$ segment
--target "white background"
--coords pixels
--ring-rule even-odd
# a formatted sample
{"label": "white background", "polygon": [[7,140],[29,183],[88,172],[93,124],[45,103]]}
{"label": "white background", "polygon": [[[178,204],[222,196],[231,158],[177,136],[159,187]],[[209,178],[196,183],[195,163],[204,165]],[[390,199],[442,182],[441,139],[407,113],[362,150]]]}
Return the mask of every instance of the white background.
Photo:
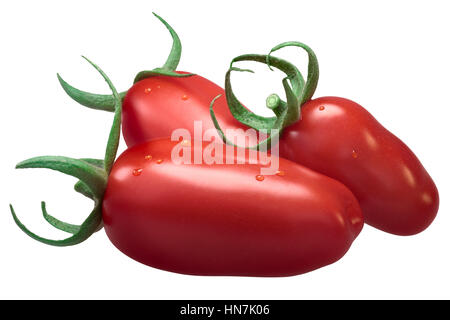
{"label": "white background", "polygon": [[[450,298],[450,286],[449,145],[450,104],[449,100],[450,48],[448,36],[450,25],[448,1],[219,1],[79,1],[2,1],[0,5],[1,54],[0,65],[1,110],[0,205],[0,298],[249,299],[384,298]],[[195,277],[164,272],[137,263],[116,250],[102,231],[78,246],[59,248],[44,245],[29,238],[16,227],[9,213],[8,204],[13,203],[20,218],[36,233],[61,239],[66,235],[49,227],[40,215],[40,200],[47,200],[49,212],[64,220],[78,224],[90,211],[92,204],[72,191],[73,179],[48,170],[14,170],[15,162],[38,155],[58,155],[101,158],[112,119],[111,114],[82,108],[67,97],[57,82],[56,72],[60,72],[67,81],[85,90],[108,93],[107,87],[98,75],[79,55],[86,55],[105,70],[120,90],[127,89],[137,71],[162,66],[172,43],[168,33],[151,11],[157,12],[173,26],[180,36],[184,50],[179,69],[197,73],[221,85],[229,62],[234,56],[245,53],[266,53],[273,46],[286,40],[297,40],[309,44],[317,53],[321,69],[321,76],[316,96],[335,95],[349,98],[362,104],[386,127],[407,143],[415,152],[436,182],[441,196],[440,210],[434,223],[423,233],[410,237],[393,236],[366,226],[346,256],[335,264],[300,276],[284,278]],[[237,94],[245,104],[260,114],[268,114],[264,107],[264,98],[273,91],[280,92],[281,74],[269,72],[265,66],[245,64],[258,74],[236,74],[233,79]],[[298,50],[289,48],[279,54],[294,61],[304,70],[306,56]]]}

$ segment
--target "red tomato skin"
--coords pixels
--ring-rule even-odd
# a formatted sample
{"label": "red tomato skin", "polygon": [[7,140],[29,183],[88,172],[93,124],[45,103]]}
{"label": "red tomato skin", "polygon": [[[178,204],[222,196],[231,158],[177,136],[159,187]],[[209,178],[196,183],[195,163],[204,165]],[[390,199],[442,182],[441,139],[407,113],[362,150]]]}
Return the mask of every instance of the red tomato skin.
{"label": "red tomato skin", "polygon": [[437,214],[439,203],[438,191],[433,181],[416,156],[403,142],[387,130],[368,112],[361,106],[351,100],[335,97],[322,97],[308,102],[302,106],[302,120],[287,128],[280,140],[280,156],[301,164],[341,182],[353,192],[359,201],[366,223],[387,232],[399,235],[411,235],[421,232],[429,226]]}
{"label": "red tomato skin", "polygon": [[[432,180],[417,158],[407,146],[391,133],[384,128],[361,106],[347,99],[335,97],[325,97],[308,101],[302,108],[302,120],[286,129],[280,141],[280,155],[340,181],[350,188],[357,197],[366,216],[365,221],[376,228],[398,235],[412,235],[423,231],[435,218],[439,204],[438,192]],[[131,88],[125,98],[123,108],[123,135],[129,147],[154,138],[170,136],[175,129],[186,128],[193,135],[194,121],[201,121],[203,131],[214,128],[209,112],[210,101],[218,94],[224,94],[224,90],[210,81],[199,76],[180,78],[157,76],[140,81]],[[248,129],[233,118],[227,106],[225,96],[216,101],[214,108],[217,118],[223,129]]]}
{"label": "red tomato skin", "polygon": [[[359,205],[353,194],[341,183],[285,159],[279,159],[284,175],[267,175],[261,182],[255,177],[260,174],[261,165],[248,163],[242,164],[176,164],[171,161],[171,152],[176,143],[166,139],[159,139],[140,144],[126,150],[116,161],[111,172],[103,202],[103,217],[106,234],[116,247],[130,257],[149,266],[178,273],[194,275],[261,276],[291,276],[311,271],[339,260],[346,252],[363,227],[363,219]],[[205,142],[203,146],[193,145],[193,150],[205,148]],[[223,159],[231,157],[224,152]],[[233,159],[239,158],[235,151]]]}
{"label": "red tomato skin", "polygon": [[[218,95],[222,93],[222,97],[218,99],[214,105],[214,110],[221,125],[224,129],[248,129],[234,118],[229,110],[226,102],[224,90],[214,83],[198,75],[180,78],[164,76],[157,76],[144,79],[133,85],[124,98],[122,115],[123,135],[128,147],[157,138],[170,137],[175,129],[184,128],[194,134],[194,121],[200,121],[204,130],[209,129],[215,129],[209,112],[210,102]],[[214,131],[216,138],[218,134]]]}

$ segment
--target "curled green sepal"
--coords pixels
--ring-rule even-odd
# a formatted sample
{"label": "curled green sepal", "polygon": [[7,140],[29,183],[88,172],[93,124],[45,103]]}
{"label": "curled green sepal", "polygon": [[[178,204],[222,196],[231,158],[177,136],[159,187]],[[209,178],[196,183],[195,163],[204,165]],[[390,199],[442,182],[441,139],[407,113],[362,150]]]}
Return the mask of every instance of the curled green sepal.
{"label": "curled green sepal", "polygon": [[[298,103],[299,101],[289,84],[288,78],[283,78],[283,85],[286,95],[287,103],[279,103],[275,120],[271,128],[268,129],[264,128],[259,130],[266,133],[270,130],[269,137],[256,145],[252,146],[243,146],[247,149],[251,149],[267,151],[272,147],[272,141],[277,137],[277,142],[284,128],[294,120],[292,119],[298,116]],[[216,100],[222,96],[218,94],[212,101],[210,105],[210,113],[213,123],[224,143],[238,147],[244,147],[242,146],[238,146],[228,139],[219,124],[214,112],[213,107]],[[296,111],[291,109],[296,109]]]}
{"label": "curled green sepal", "polygon": [[[56,228],[60,230],[68,233],[75,234],[79,231],[81,227],[80,225],[76,225],[64,222],[54,217],[47,212],[46,208],[46,204],[43,200],[41,203],[41,208],[43,215],[44,219],[51,225]],[[101,222],[98,226],[95,231],[96,232],[102,229],[103,227],[103,222]]]}
{"label": "curled green sepal", "polygon": [[[274,127],[277,117],[263,117],[255,114],[243,106],[234,94],[231,84],[231,71],[242,71],[244,70],[233,67],[234,62],[249,61],[253,61],[261,63],[266,63],[267,57],[266,55],[251,54],[245,54],[237,57],[233,59],[227,72],[225,78],[225,92],[228,106],[233,116],[241,123],[257,130],[269,130]],[[271,65],[278,69],[286,74],[287,78],[292,86],[290,90],[298,98],[301,94],[305,83],[303,77],[298,69],[290,63],[282,59],[275,57],[271,57]],[[280,114],[285,102],[280,99],[276,94],[271,94],[267,100],[268,101],[277,101],[276,105],[267,104],[267,106],[274,111],[275,115]],[[299,111],[299,104],[295,105],[290,105],[288,112],[290,112],[288,119],[289,123],[287,125],[291,124],[298,120],[300,116]],[[293,99],[291,103],[296,103]]]}
{"label": "curled green sepal", "polygon": [[166,61],[162,67],[147,71],[142,71],[137,74],[134,80],[134,84],[135,83],[146,78],[160,75],[164,76],[181,77],[188,77],[194,75],[190,73],[176,73],[175,71],[179,63],[181,57],[182,47],[181,42],[177,34],[173,28],[162,18],[153,12],[154,15],[161,21],[171,34],[172,40],[172,47],[168,57]]}
{"label": "curled green sepal", "polygon": [[[75,101],[84,106],[93,109],[114,112],[115,110],[115,99],[113,95],[97,94],[92,93],[80,90],[74,87],[69,84],[58,74],[57,75],[58,79],[62,87],[69,97],[70,97]],[[119,94],[122,100],[125,96],[127,92],[126,91]]]}
{"label": "curled green sepal", "polygon": [[75,225],[68,223],[62,221],[54,217],[49,214],[48,213],[46,209],[46,204],[43,200],[41,203],[41,208],[44,218],[49,224],[58,229],[65,232],[69,233],[74,234],[78,233],[80,229],[80,225]]}
{"label": "curled green sepal", "polygon": [[154,12],[153,11],[153,15],[161,21],[168,30],[170,32],[172,39],[172,47],[168,57],[162,68],[160,69],[170,71],[174,71],[177,67],[179,63],[181,57],[182,47],[181,42],[177,34],[173,28],[162,18]]}
{"label": "curled green sepal", "polygon": [[[166,27],[169,31],[172,37],[172,47],[169,55],[164,65],[160,68],[156,68],[152,70],[139,72],[135,78],[134,83],[146,78],[157,76],[186,77],[194,75],[190,73],[176,73],[175,70],[177,67],[180,60],[182,48],[180,40],[177,34],[169,24],[157,14],[153,13]],[[67,83],[58,73],[57,75],[58,79],[63,89],[72,99],[80,104],[89,108],[106,111],[113,112],[115,111],[115,99],[112,95],[98,94],[80,90]],[[123,99],[128,91],[126,91],[119,93],[120,98]]]}
{"label": "curled green sepal", "polygon": [[44,202],[41,203],[41,207],[44,218],[53,226],[58,229],[72,234],[71,237],[61,240],[54,240],[41,237],[32,232],[20,222],[16,214],[12,205],[9,206],[14,220],[21,230],[35,240],[51,245],[58,246],[68,246],[77,244],[85,240],[102,227],[102,200],[106,188],[108,176],[116,156],[120,135],[121,116],[122,104],[119,94],[105,73],[96,65],[86,58],[83,57],[100,73],[111,89],[114,98],[115,112],[114,118],[107,144],[104,160],[92,159],[88,158],[84,159],[76,159],[64,157],[54,156],[37,157],[20,162],[15,168],[47,168],[61,172],[77,178],[80,180],[75,186],[75,190],[85,195],[94,201],[94,207],[89,215],[80,226],[70,224],[62,221],[48,214]]}
{"label": "curled green sepal", "polygon": [[273,57],[270,55],[274,52],[285,47],[292,46],[299,47],[303,49],[307,52],[308,56],[308,71],[307,80],[302,93],[300,101],[301,105],[310,100],[314,94],[317,87],[319,76],[319,69],[318,60],[314,52],[310,47],[305,44],[298,42],[291,41],[289,42],[285,42],[273,47],[267,56],[266,62],[270,69],[272,70],[271,66],[274,66],[273,61]]}
{"label": "curled green sepal", "polygon": [[77,233],[70,237],[62,240],[54,240],[40,237],[26,228],[17,217],[14,210],[12,205],[10,205],[10,209],[14,220],[21,230],[25,232],[29,236],[34,239],[38,241],[49,245],[58,246],[69,246],[77,244],[82,242],[91,236],[95,231],[98,225],[101,224],[101,204],[97,202],[93,210],[86,220],[83,223]]}
{"label": "curled green sepal", "polygon": [[[51,225],[56,228],[63,231],[74,234],[80,229],[80,226],[64,222],[54,217],[47,212],[45,202],[41,202],[41,207],[44,217],[47,221]],[[94,195],[88,186],[83,181],[79,180],[74,186],[74,190],[92,200],[94,200]],[[98,159],[85,158],[80,160],[87,162],[90,164],[102,169],[104,168],[104,160]],[[97,228],[97,231],[101,229],[102,225]]]}
{"label": "curled green sepal", "polygon": [[[86,220],[80,225],[78,231],[70,237],[63,240],[54,240],[41,237],[32,232],[22,224],[15,213],[13,206],[9,206],[14,219],[19,228],[32,238],[43,243],[56,246],[65,246],[74,245],[82,242],[95,232],[102,221],[101,212],[101,201],[106,185],[107,177],[104,171],[82,160],[63,157],[48,156],[46,157],[38,157],[26,160],[18,164],[15,168],[45,168],[52,169],[70,175],[79,179],[86,185],[95,196],[95,206],[93,210]],[[53,225],[58,224],[57,228],[64,231],[69,228],[67,223],[60,221],[56,222],[51,217],[49,222]],[[44,216],[48,215],[45,211],[45,205],[41,205]],[[75,228],[70,228],[67,232],[73,231]]]}

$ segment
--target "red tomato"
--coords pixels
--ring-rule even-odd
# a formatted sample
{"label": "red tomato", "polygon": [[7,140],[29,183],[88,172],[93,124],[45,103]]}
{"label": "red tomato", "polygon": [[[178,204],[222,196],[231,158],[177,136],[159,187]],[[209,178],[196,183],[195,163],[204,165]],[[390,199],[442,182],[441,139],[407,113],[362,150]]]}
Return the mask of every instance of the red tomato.
{"label": "red tomato", "polygon": [[[171,159],[171,152],[177,143],[165,138],[140,144],[126,150],[116,161],[111,172],[103,202],[103,219],[106,232],[113,244],[124,253],[134,259],[150,266],[179,273],[201,275],[280,276],[296,275],[327,265],[341,258],[362,229],[363,220],[360,208],[354,195],[341,183],[285,159],[279,159],[280,171],[278,175],[260,176],[261,164],[249,164],[247,156],[244,164],[175,164]],[[233,156],[223,152],[222,161],[231,160],[237,163],[236,148]],[[207,144],[192,146],[191,158],[196,150],[205,150]]]}
{"label": "red tomato", "polygon": [[[424,230],[433,220],[437,213],[439,202],[437,190],[432,180],[412,151],[402,142],[378,123],[364,108],[349,100],[335,97],[313,99],[302,106],[302,120],[285,129],[280,141],[280,156],[284,157],[336,179],[349,187],[359,200],[367,223],[384,231],[400,235],[412,235]],[[210,101],[217,95],[223,93],[223,89],[199,75],[187,78],[152,77],[138,82],[129,91],[124,101],[123,114],[123,133],[126,141],[129,146],[157,137],[170,136],[173,130],[179,128],[186,128],[193,134],[193,121],[202,121],[203,130],[214,128],[209,112]],[[228,109],[226,100],[223,96],[215,102],[214,109],[217,117],[223,128],[247,128],[235,120]]]}
{"label": "red tomato", "polygon": [[[209,107],[213,98],[220,94],[225,95],[224,90],[214,83],[198,75],[180,78],[164,76],[155,76],[141,80],[132,86],[124,98],[122,118],[124,139],[129,147],[155,138],[170,137],[174,129],[185,128],[194,134],[194,121],[201,121],[204,130],[215,129],[209,112]],[[228,108],[225,97],[221,97],[215,104],[214,109],[224,128],[235,129],[248,129],[234,118]]]}
{"label": "red tomato", "polygon": [[354,102],[343,98],[333,97],[322,97],[305,103],[302,107],[302,120],[287,128],[280,140],[280,155],[340,181],[350,188],[358,199],[367,223],[382,230],[399,235],[410,235],[415,234],[427,228],[436,216],[439,203],[438,191],[431,178],[413,152],[400,140],[386,129],[368,112],[361,106]]}

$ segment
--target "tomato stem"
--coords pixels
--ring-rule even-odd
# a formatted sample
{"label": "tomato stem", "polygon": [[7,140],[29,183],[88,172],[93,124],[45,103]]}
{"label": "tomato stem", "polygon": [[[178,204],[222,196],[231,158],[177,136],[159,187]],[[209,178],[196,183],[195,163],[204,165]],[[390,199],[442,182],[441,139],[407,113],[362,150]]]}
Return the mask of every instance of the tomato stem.
{"label": "tomato stem", "polygon": [[271,94],[266,100],[266,107],[270,109],[275,113],[276,117],[280,117],[282,113],[287,106],[285,102],[281,100],[281,98],[276,94]]}

